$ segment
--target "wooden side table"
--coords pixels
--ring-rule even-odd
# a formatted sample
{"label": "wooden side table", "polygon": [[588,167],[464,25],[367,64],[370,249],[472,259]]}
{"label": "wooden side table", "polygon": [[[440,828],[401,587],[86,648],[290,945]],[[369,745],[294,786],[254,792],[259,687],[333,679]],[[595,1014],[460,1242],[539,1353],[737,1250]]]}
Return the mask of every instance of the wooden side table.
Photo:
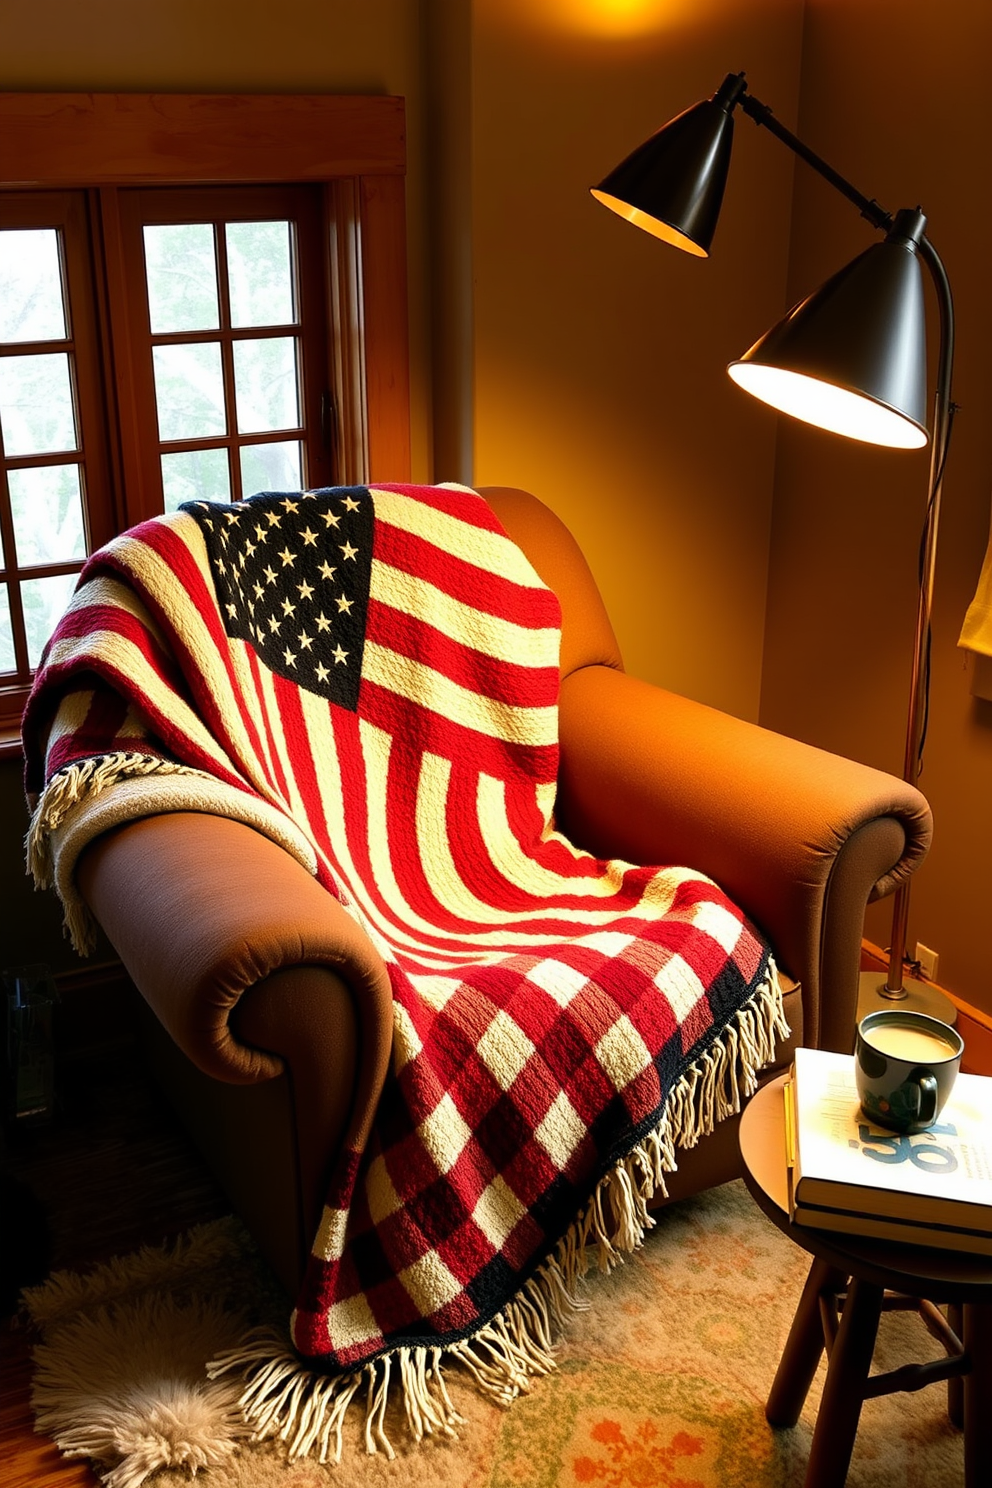
{"label": "wooden side table", "polygon": [[[828,1351],[828,1368],[811,1447],[804,1488],[844,1488],[864,1399],[898,1391],[912,1391],[947,1380],[949,1416],[965,1433],[965,1488],[988,1488],[992,1483],[992,1260],[986,1257],[867,1239],[793,1224],[789,1217],[783,1098],[785,1075],[761,1088],[744,1111],[739,1134],[746,1186],[762,1210],[782,1232],[814,1257],[765,1409],[772,1426],[793,1426],[797,1422],[824,1349]],[[924,1324],[943,1343],[948,1357],[872,1376],[870,1370],[881,1312],[896,1307],[919,1311]],[[935,1303],[949,1304],[946,1319]]]}

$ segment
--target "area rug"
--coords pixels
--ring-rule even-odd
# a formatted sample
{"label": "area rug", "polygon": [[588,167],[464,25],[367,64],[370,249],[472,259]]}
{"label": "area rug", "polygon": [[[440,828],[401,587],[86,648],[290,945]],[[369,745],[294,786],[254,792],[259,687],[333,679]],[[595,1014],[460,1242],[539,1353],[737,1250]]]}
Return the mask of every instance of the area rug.
{"label": "area rug", "polygon": [[[396,1488],[415,1480],[449,1488],[801,1488],[824,1371],[822,1365],[798,1427],[774,1432],[764,1419],[764,1404],[809,1260],[763,1217],[737,1182],[663,1210],[637,1258],[586,1284],[587,1307],[573,1318],[557,1348],[558,1367],[506,1410],[491,1404],[453,1369],[448,1382],[453,1405],[464,1419],[456,1435],[413,1444],[400,1406],[389,1406],[383,1425],[396,1453],[367,1455],[363,1411],[344,1423],[345,1449],[341,1466],[323,1465],[310,1456],[291,1458],[287,1442],[251,1440],[238,1414],[236,1382],[208,1379],[206,1361],[228,1349],[247,1327],[283,1328],[287,1303],[235,1220],[201,1226],[174,1246],[141,1252],[82,1275],[62,1271],[24,1295],[35,1331],[33,1402],[38,1430],[52,1437],[67,1454],[88,1457],[109,1488],[180,1488],[192,1479],[204,1488]],[[944,1413],[946,1393],[940,1386],[865,1403],[847,1488],[958,1488],[963,1479],[963,1441]],[[888,1369],[938,1350],[915,1318],[895,1313],[883,1316],[875,1367]]]}

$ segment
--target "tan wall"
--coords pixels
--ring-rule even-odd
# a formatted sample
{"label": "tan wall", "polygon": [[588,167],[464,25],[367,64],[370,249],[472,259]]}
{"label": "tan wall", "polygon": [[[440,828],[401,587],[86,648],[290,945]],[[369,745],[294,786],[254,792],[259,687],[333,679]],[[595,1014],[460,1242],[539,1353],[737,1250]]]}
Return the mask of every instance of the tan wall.
{"label": "tan wall", "polygon": [[[992,1013],[988,943],[992,887],[992,704],[971,697],[969,656],[955,647],[964,612],[974,589],[987,536],[992,475],[992,375],[987,350],[992,318],[988,244],[992,131],[986,106],[986,67],[992,51],[992,8],[983,0],[935,6],[924,0],[807,0],[799,133],[840,171],[889,210],[921,204],[928,215],[930,236],[949,272],[958,316],[954,399],[961,405],[946,476],[936,576],[931,723],[921,784],[935,811],[935,840],[931,856],[913,882],[909,936],[940,952],[939,980],[951,991]],[[761,722],[901,774],[915,612],[917,552],[927,477],[927,457],[857,447],[783,422],[778,454]],[[789,291],[796,299],[875,239],[870,228],[837,194],[805,170],[797,172]],[[876,943],[888,944],[890,901],[869,910],[868,934]]]}
{"label": "tan wall", "polygon": [[756,717],[759,702],[775,427],[728,379],[724,367],[784,310],[792,156],[739,119],[733,168],[712,258],[705,262],[671,250],[607,211],[589,196],[589,187],[671,115],[715,91],[727,72],[745,69],[754,92],[794,125],[802,18],[801,0],[643,0],[621,6],[588,0],[475,0],[473,54],[473,179],[475,479],[532,488],[567,520],[592,561],[630,671],[747,717]]}

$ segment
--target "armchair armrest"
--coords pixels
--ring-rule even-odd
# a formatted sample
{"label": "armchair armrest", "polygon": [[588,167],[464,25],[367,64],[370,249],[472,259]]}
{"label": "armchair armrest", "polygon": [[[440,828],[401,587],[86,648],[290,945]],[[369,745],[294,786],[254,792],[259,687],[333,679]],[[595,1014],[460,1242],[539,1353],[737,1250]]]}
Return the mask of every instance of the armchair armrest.
{"label": "armchair armrest", "polygon": [[[250,1083],[275,1077],[297,1051],[303,1028],[313,1021],[302,1005],[299,987],[286,997],[287,973],[298,968],[322,968],[346,989],[361,1034],[363,1071],[372,1084],[380,1083],[391,1048],[391,994],[386,967],[358,923],[280,846],[245,824],[205,813],[178,812],[143,818],[99,837],[81,856],[76,872],[80,889],[134,982],[179,1047],[203,1072],[230,1083]],[[257,991],[268,985],[280,989],[286,1016],[276,1016]],[[298,1012],[289,1017],[286,1001],[294,1001]]]}
{"label": "armchair armrest", "polygon": [[635,862],[682,863],[713,877],[767,936],[782,968],[803,984],[804,1043],[848,1051],[853,1041],[864,908],[869,900],[890,893],[916,869],[928,850],[932,818],[924,796],[896,777],[761,728],[603,666],[589,666],[570,674],[561,685],[559,819],[565,833],[594,853]]}

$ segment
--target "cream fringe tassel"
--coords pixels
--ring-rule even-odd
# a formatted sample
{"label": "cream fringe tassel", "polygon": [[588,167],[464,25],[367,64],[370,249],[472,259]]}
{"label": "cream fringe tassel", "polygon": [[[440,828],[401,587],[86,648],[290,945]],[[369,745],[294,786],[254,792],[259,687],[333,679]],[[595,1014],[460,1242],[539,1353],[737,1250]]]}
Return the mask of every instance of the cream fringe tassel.
{"label": "cream fringe tassel", "polygon": [[554,1341],[574,1312],[587,1306],[578,1291],[591,1266],[606,1274],[642,1244],[646,1231],[656,1225],[647,1205],[656,1193],[667,1195],[664,1175],[676,1170],[676,1147],[690,1149],[757,1088],[757,1071],[773,1060],[777,1038],[789,1036],[777,974],[770,964],[768,976],[713,1046],[694,1064],[671,1093],[660,1122],[602,1178],[587,1205],[557,1246],[501,1312],[469,1338],[444,1347],[399,1347],[348,1374],[331,1376],[306,1367],[278,1333],[258,1329],[207,1366],[209,1379],[239,1370],[247,1380],[240,1404],[256,1440],[276,1438],[285,1445],[290,1461],[308,1455],[340,1463],[344,1417],[365,1384],[365,1450],[396,1456],[385,1430],[385,1412],[391,1388],[399,1389],[414,1442],[436,1433],[450,1437],[464,1420],[454,1408],[445,1387],[441,1365],[443,1355],[462,1364],[485,1394],[504,1407],[531,1388],[531,1379],[555,1369]]}
{"label": "cream fringe tassel", "polygon": [[[54,860],[52,837],[73,808],[85,799],[94,797],[121,780],[156,774],[200,774],[178,763],[145,754],[119,751],[109,754],[91,757],[68,766],[54,775],[45,788],[35,808],[25,841],[27,869],[38,889],[48,889],[54,885]],[[94,926],[82,901],[64,902],[66,930],[74,947],[82,954],[87,954],[94,944]]]}

